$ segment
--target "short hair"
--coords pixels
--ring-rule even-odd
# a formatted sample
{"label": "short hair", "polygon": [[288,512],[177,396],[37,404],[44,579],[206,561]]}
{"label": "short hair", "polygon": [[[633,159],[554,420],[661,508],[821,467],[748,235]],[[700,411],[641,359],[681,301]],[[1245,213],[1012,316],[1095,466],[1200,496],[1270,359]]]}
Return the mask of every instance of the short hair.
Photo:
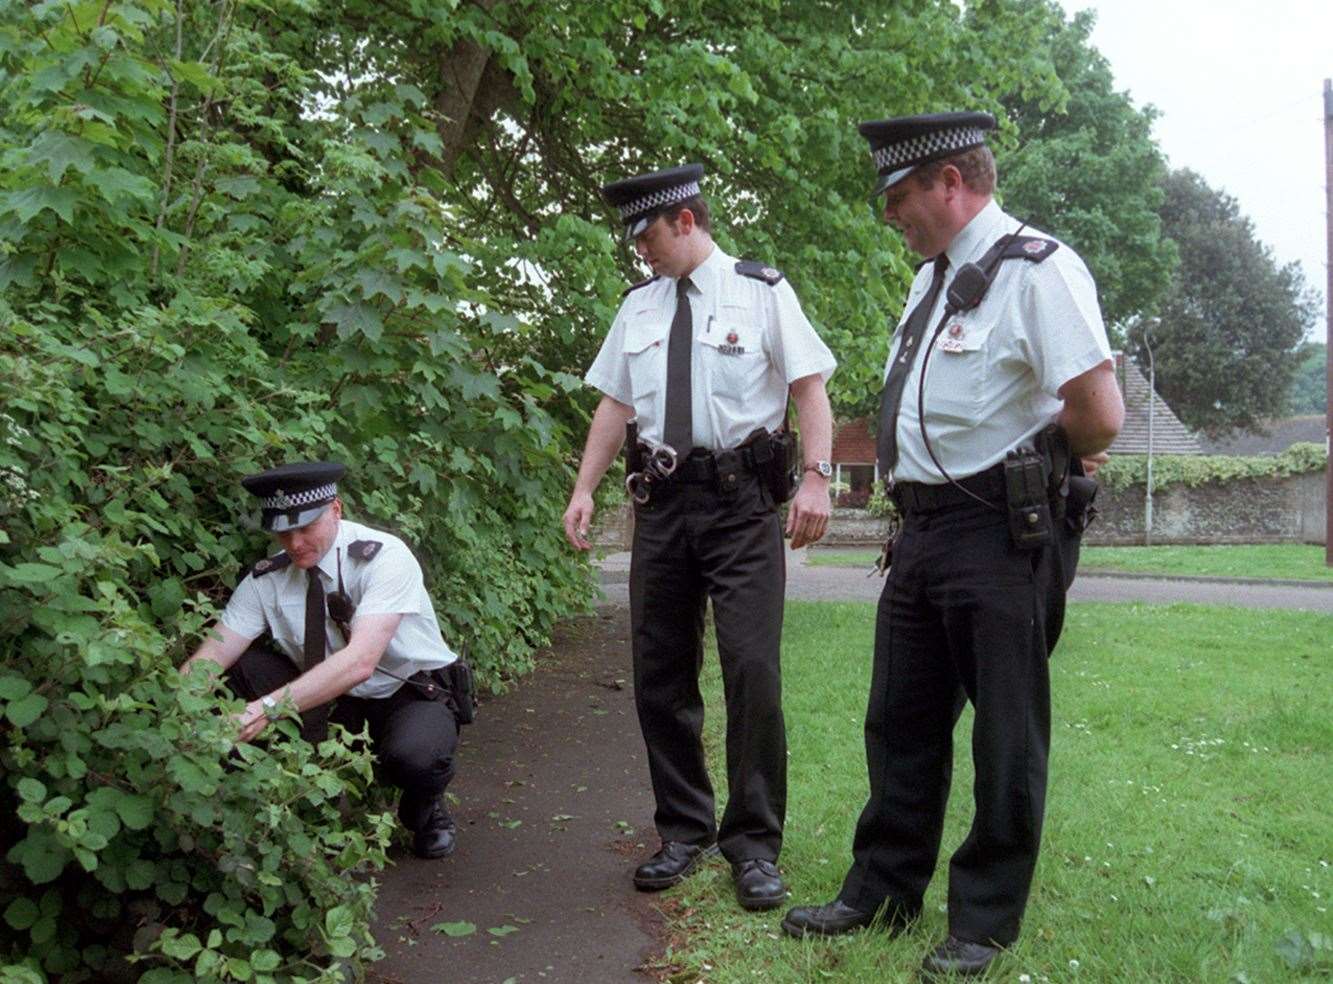
{"label": "short hair", "polygon": [[695,224],[705,232],[711,234],[711,220],[708,206],[701,196],[696,195],[670,206],[662,213],[669,222],[674,223],[682,210],[689,209],[694,217]]}
{"label": "short hair", "polygon": [[988,195],[993,193],[996,183],[996,169],[993,155],[988,145],[982,144],[957,154],[923,164],[914,171],[912,175],[923,189],[930,189],[946,165],[952,165],[958,170],[965,186],[970,190],[978,194]]}

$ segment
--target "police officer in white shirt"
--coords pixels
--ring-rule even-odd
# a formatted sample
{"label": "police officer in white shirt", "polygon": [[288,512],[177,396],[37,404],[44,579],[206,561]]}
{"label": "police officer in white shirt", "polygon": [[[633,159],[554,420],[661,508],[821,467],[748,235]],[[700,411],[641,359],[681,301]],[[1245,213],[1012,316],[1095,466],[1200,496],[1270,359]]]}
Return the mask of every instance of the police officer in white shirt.
{"label": "police officer in white shirt", "polygon": [[[676,884],[718,848],[731,864],[738,902],[750,910],[780,906],[786,890],[777,868],[786,804],[786,738],[780,698],[780,639],[785,581],[783,534],[776,506],[785,492],[765,482],[774,433],[783,430],[790,393],[797,407],[806,467],[786,524],[794,548],[819,540],[828,525],[831,415],[824,385],[837,363],[808,322],[790,286],[774,268],[728,256],[711,239],[709,211],[699,189],[703,166],[690,165],[612,183],[602,190],[655,275],[630,290],[586,379],[602,392],[563,525],[573,547],[587,550],[595,489],[621,446],[633,417],[644,454],[659,451],[657,474],[638,487],[630,591],[636,701],[654,790],[661,849],[634,872],[635,887],[650,892]],[[726,697],[728,805],[718,825],[700,737],[703,709],[698,687],[706,601],[712,599]]]}
{"label": "police officer in white shirt", "polygon": [[249,703],[239,718],[240,741],[253,741],[289,702],[302,714],[304,736],[316,742],[325,736],[329,719],[357,733],[367,724],[381,775],[402,789],[398,816],[413,834],[413,852],[424,858],[444,857],[455,849],[455,826],[440,798],[453,775],[460,702],[472,700],[470,693],[457,693],[456,656],[443,640],[419,564],[399,538],[343,519],[336,483],[346,470],[338,463],[315,462],[285,465],[241,480],[246,489],[262,500],[261,524],[285,549],[255,563],[232,595],[217,625],[185,665],[208,660],[223,668],[230,688]]}
{"label": "police officer in white shirt", "polygon": [[1092,277],[1073,250],[1007,216],[992,199],[996,170],[983,136],[996,122],[985,113],[947,113],[862,124],[880,177],[873,194],[884,195],[884,217],[923,258],[887,364],[878,438],[879,466],[903,517],[877,614],[873,673],[865,728],[870,794],[855,831],[852,865],[837,899],[824,905],[792,908],[782,923],[789,935],[833,935],[878,923],[894,931],[916,918],[935,865],[950,783],[953,727],[966,700],[974,706],[975,816],[970,832],[949,863],[948,938],[924,958],[924,976],[981,974],[1018,933],[1037,857],[1045,796],[1050,720],[1048,657],[1058,638],[1092,483],[1087,479],[1121,426],[1123,409]]}

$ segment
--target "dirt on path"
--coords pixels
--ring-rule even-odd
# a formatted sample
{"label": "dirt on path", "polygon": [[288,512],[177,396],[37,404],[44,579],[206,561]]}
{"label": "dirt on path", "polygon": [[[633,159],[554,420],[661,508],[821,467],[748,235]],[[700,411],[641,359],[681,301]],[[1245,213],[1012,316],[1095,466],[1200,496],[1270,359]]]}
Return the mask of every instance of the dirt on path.
{"label": "dirt on path", "polygon": [[[452,812],[459,826],[458,848],[451,858],[424,862],[398,847],[393,854],[394,865],[382,873],[375,932],[388,957],[372,966],[371,980],[380,984],[501,984],[538,981],[589,984],[645,984],[650,978],[636,969],[652,958],[661,917],[652,897],[633,890],[631,868],[658,846],[652,823],[653,801],[633,702],[626,608],[605,606],[597,615],[563,623],[550,650],[541,654],[536,670],[507,694],[484,702],[475,724],[463,729],[458,774],[450,787]],[[456,937],[431,928],[461,922],[476,927],[450,926]]]}

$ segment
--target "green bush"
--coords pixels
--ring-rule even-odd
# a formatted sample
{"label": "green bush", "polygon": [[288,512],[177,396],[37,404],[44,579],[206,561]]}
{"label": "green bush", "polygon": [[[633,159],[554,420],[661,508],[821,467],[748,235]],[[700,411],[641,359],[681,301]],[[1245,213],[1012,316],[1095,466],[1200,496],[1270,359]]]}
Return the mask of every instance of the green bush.
{"label": "green bush", "polygon": [[296,6],[44,3],[0,2],[0,390],[0,815],[18,819],[0,827],[0,979],[340,981],[378,955],[368,930],[374,883],[394,822],[368,806],[370,759],[333,739],[312,750],[291,729],[264,748],[236,747],[218,695],[175,671],[248,563],[272,548],[240,518],[254,512],[237,476],[285,460],[327,456],[352,466],[343,490],[350,518],[389,526],[409,539],[424,563],[447,639],[467,642],[480,676],[493,687],[526,670],[559,616],[588,603],[588,576],[560,539],[560,512],[571,481],[566,425],[551,414],[578,382],[523,358],[496,365],[488,353],[521,329],[475,282],[468,241],[410,164],[435,132],[413,87],[373,81],[315,114],[302,40],[282,26]]}
{"label": "green bush", "polygon": [[[1271,478],[1322,471],[1327,467],[1327,452],[1323,446],[1313,443],[1296,443],[1279,455],[1243,457],[1221,456],[1153,455],[1153,478],[1154,490],[1177,484],[1194,487],[1210,482],[1226,482],[1245,479]],[[1098,470],[1097,477],[1109,490],[1119,490],[1147,483],[1147,455],[1113,455],[1108,463]]]}

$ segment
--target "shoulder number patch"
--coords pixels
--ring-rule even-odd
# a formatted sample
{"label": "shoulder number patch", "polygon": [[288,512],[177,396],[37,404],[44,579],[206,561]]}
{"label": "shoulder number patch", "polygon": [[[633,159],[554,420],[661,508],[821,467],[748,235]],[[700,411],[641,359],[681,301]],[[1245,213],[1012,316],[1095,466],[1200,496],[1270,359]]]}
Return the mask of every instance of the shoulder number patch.
{"label": "shoulder number patch", "polygon": [[368,561],[374,558],[383,546],[383,542],[370,540],[358,540],[348,545],[348,553],[350,557],[360,560]]}
{"label": "shoulder number patch", "polygon": [[750,260],[739,260],[735,266],[735,272],[741,275],[762,281],[773,286],[783,279],[783,274],[775,268]]}

